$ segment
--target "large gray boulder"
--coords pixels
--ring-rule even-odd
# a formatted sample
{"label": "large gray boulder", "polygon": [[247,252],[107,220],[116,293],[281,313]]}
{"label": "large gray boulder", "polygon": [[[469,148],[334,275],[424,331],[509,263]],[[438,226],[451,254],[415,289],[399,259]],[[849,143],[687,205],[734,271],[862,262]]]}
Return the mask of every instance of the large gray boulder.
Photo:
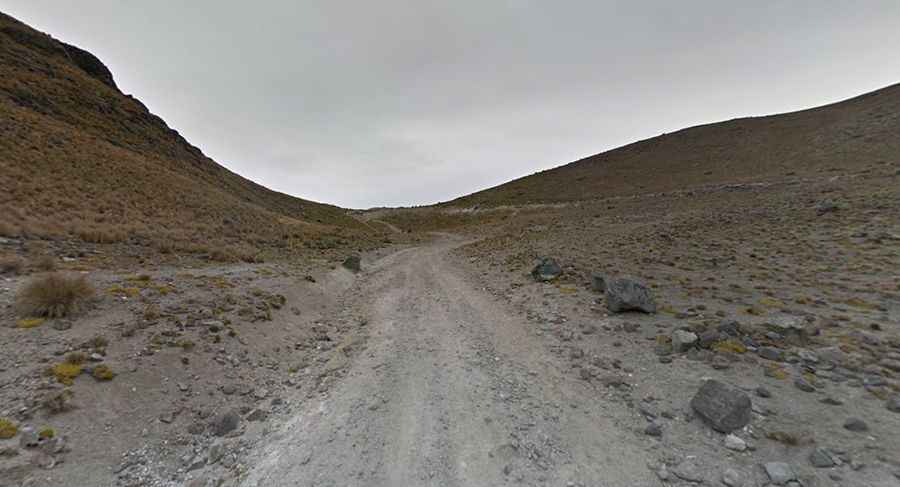
{"label": "large gray boulder", "polygon": [[562,273],[562,269],[556,261],[551,258],[541,258],[534,267],[531,274],[534,279],[539,282],[547,282],[552,281],[559,277]]}
{"label": "large gray boulder", "polygon": [[656,313],[656,303],[649,289],[642,284],[634,280],[627,278],[616,278],[606,282],[606,295],[605,293],[607,307],[611,312],[618,313],[628,311],[639,311],[647,313]]}
{"label": "large gray boulder", "polygon": [[739,388],[714,380],[708,380],[700,388],[690,403],[694,411],[700,416],[714,429],[723,433],[729,433],[748,424],[751,417],[751,401],[748,395]]}

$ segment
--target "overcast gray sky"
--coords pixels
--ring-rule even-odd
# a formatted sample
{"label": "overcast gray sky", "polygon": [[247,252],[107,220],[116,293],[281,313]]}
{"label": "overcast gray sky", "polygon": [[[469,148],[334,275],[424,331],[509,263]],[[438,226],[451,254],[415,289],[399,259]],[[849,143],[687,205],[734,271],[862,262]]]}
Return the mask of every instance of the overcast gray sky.
{"label": "overcast gray sky", "polygon": [[443,2],[381,0],[373,2],[354,0],[225,2],[205,0],[137,2],[118,0],[0,0],[0,9],[57,38],[89,50],[109,66],[122,91],[133,94],[217,162],[268,187],[305,198],[352,207],[423,204],[446,200],[631,142],[700,123],[793,110],[836,101],[900,81],[900,3],[896,1],[661,1],[657,2],[456,0]]}

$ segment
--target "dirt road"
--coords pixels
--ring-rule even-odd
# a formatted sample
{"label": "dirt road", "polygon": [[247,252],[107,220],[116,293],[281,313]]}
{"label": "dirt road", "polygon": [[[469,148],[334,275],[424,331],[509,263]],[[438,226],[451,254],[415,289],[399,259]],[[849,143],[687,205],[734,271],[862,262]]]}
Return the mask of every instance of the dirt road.
{"label": "dirt road", "polygon": [[647,457],[633,433],[619,426],[622,405],[604,404],[584,383],[566,373],[566,365],[547,352],[524,318],[505,308],[488,293],[475,287],[474,280],[449,253],[459,242],[449,238],[434,244],[406,249],[371,263],[344,300],[368,318],[368,344],[349,366],[348,373],[322,398],[307,402],[248,464],[253,466],[245,486],[448,485],[498,485],[508,482],[529,485],[594,485],[615,486],[656,485],[660,483],[646,465]]}

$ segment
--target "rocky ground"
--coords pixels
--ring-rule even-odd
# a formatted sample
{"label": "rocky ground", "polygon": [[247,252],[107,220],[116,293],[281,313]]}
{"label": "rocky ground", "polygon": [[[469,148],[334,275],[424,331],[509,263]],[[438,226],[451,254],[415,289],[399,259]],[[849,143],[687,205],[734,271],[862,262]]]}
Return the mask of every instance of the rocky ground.
{"label": "rocky ground", "polygon": [[[498,231],[485,231],[488,237],[460,250],[488,290],[526,316],[554,353],[569,360],[571,372],[596,389],[597,399],[610,402],[631,413],[622,426],[642,435],[643,450],[652,458],[648,465],[666,485],[701,483],[709,485],[900,485],[900,269],[900,193],[896,171],[889,166],[883,171],[776,185],[739,185],[578,204],[556,210],[524,211]],[[715,409],[746,395],[750,421],[726,434],[715,429],[690,402],[708,378],[738,388],[724,393]],[[654,301],[655,313],[613,312],[621,301],[604,289],[622,275],[644,285]],[[548,282],[536,283],[531,268],[549,256],[559,267],[543,265]],[[609,373],[623,377],[622,383],[609,380]]]}
{"label": "rocky ground", "polygon": [[[87,312],[68,319],[21,319],[10,307],[18,290],[34,275],[7,275],[0,289],[4,325],[0,329],[0,419],[0,486],[180,485],[200,470],[237,475],[248,467],[240,459],[263,435],[271,419],[290,412],[302,399],[324,388],[354,350],[351,346],[338,347],[347,329],[356,329],[355,317],[342,315],[337,298],[355,283],[353,272],[326,259],[309,259],[292,263],[220,265],[196,262],[153,268],[132,265],[127,271],[97,270],[92,253],[66,253],[57,248],[48,253],[63,255],[54,266],[86,275],[98,294]],[[3,246],[17,248],[28,243],[6,238]]]}
{"label": "rocky ground", "polygon": [[[779,183],[712,186],[676,192],[549,206],[467,211],[469,222],[490,211],[489,225],[473,225],[363,255],[359,273],[324,258],[262,264],[139,263],[97,271],[94,252],[52,252],[57,264],[34,263],[3,281],[0,383],[0,485],[191,485],[570,485],[883,486],[900,484],[900,188],[894,167],[882,170]],[[50,264],[87,275],[99,294],[90,310],[71,319],[23,320],[8,305],[31,276]],[[6,239],[6,249],[25,244]]]}

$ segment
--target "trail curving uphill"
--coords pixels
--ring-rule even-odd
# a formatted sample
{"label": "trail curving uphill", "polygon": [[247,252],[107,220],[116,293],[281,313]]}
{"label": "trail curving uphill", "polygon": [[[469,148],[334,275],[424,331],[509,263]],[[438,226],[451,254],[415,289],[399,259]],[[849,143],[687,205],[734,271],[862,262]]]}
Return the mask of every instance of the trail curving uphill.
{"label": "trail curving uphill", "polygon": [[450,251],[461,242],[451,237],[430,245],[402,250],[373,263],[361,277],[352,297],[367,316],[370,335],[366,349],[356,356],[345,377],[336,383],[324,399],[307,402],[256,455],[244,486],[409,486],[500,485],[508,482],[527,485],[656,485],[660,482],[646,466],[646,453],[631,432],[618,425],[616,408],[597,400],[530,332],[526,320],[509,312],[489,294],[475,287],[473,278],[455,264]]}

